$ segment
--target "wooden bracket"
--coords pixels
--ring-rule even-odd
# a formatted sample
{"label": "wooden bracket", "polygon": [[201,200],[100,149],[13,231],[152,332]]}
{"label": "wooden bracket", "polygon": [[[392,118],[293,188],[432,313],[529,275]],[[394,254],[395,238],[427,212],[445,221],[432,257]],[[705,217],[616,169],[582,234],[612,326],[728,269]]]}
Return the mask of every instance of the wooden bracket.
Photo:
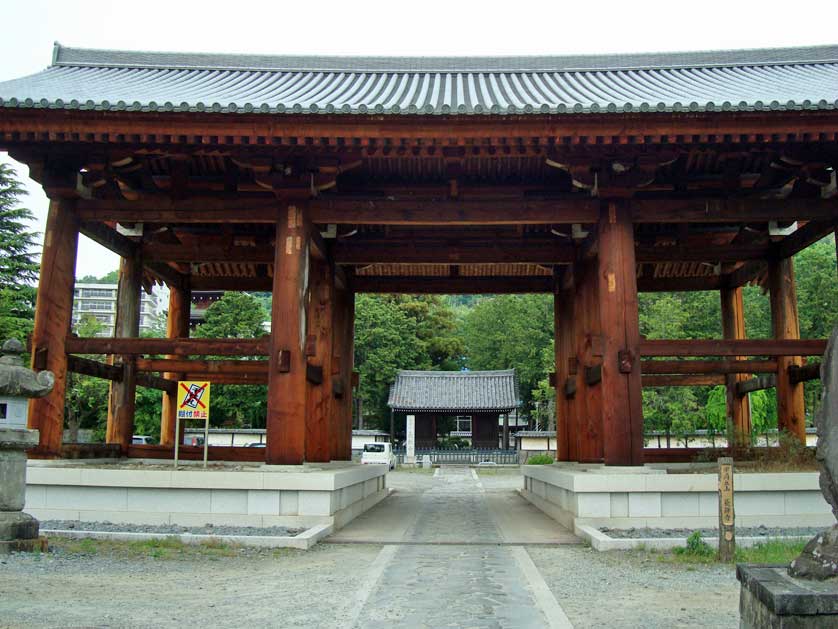
{"label": "wooden bracket", "polygon": [[344,384],[342,380],[338,379],[333,379],[332,383],[333,395],[337,400],[343,398],[344,392]]}
{"label": "wooden bracket", "polygon": [[323,367],[318,365],[306,364],[306,380],[311,383],[317,385],[322,384],[323,380]]}
{"label": "wooden bracket", "polygon": [[565,398],[574,398],[576,391],[576,379],[570,377],[565,380]]}
{"label": "wooden bracket", "polygon": [[618,361],[619,373],[628,374],[632,372],[635,360],[635,355],[631,350],[626,349],[618,351]]}
{"label": "wooden bracket", "polygon": [[585,381],[587,385],[594,385],[599,383],[602,379],[602,367],[601,363],[596,365],[590,366],[585,367]]}
{"label": "wooden bracket", "polygon": [[290,350],[278,350],[278,371],[282,373],[290,372],[291,368],[291,354]]}

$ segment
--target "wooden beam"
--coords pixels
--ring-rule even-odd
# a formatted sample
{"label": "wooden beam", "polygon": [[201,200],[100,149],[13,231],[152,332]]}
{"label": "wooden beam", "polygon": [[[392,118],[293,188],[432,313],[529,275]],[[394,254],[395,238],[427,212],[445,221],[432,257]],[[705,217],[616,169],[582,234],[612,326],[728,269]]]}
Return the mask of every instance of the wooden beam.
{"label": "wooden beam", "polygon": [[736,396],[747,400],[747,394],[755,391],[773,388],[776,386],[777,380],[776,374],[767,374],[758,377],[737,381],[734,386]]}
{"label": "wooden beam", "polygon": [[827,340],[782,338],[776,339],[714,340],[643,340],[640,344],[640,353],[644,356],[783,356],[810,356],[821,355],[825,352]]}
{"label": "wooden beam", "polygon": [[693,277],[650,277],[643,275],[637,279],[638,292],[672,292],[714,290],[721,288],[723,281],[721,276]]}
{"label": "wooden beam", "polygon": [[777,360],[750,360],[723,359],[719,360],[641,360],[641,371],[644,375],[649,374],[733,374],[774,373],[777,369]]}
{"label": "wooden beam", "polygon": [[[186,338],[190,334],[189,321],[191,301],[191,294],[188,276],[184,276],[184,280],[180,286],[170,286],[166,328],[166,335],[168,339]],[[161,412],[161,421],[160,444],[166,446],[173,447],[176,441],[182,442],[182,435],[175,435],[177,423],[176,419],[177,407],[177,397],[176,393],[167,393],[163,396]],[[179,380],[185,379],[179,369],[169,367],[176,357],[171,354],[164,359],[168,361],[163,369],[155,370],[164,372],[163,377],[169,381],[175,383]],[[140,367],[143,359],[137,359],[137,371],[146,371]]]}
{"label": "wooden beam", "polygon": [[586,381],[585,372],[590,367],[602,364],[602,323],[600,315],[600,296],[598,282],[598,264],[596,260],[580,261],[574,265],[574,310],[573,314],[575,345],[575,353],[569,358],[574,359],[572,365],[568,364],[568,370],[577,393],[571,398],[571,439],[575,441],[576,455],[571,454],[572,460],[583,462],[603,462],[604,439],[602,415],[603,397],[603,388],[597,385],[589,386]]}
{"label": "wooden beam", "polygon": [[[110,384],[106,433],[106,443],[119,445],[125,452],[132,441],[134,422],[136,390],[136,368],[132,355],[119,355],[114,358],[114,364],[123,370],[123,378],[119,381]],[[143,273],[143,266],[139,252],[135,249],[131,256],[121,258],[119,273],[114,334],[119,337],[139,337],[140,309]]]}
{"label": "wooden beam", "polygon": [[289,206],[279,212],[276,223],[276,240],[271,315],[272,329],[269,354],[270,366],[267,399],[266,439],[267,443],[266,460],[267,464],[301,464],[305,461],[306,419],[306,369],[304,324],[306,315],[305,302],[310,223],[302,207]]}
{"label": "wooden beam", "polygon": [[713,386],[725,384],[725,377],[722,375],[704,374],[660,375],[644,375],[642,377],[642,386],[645,387],[694,386]]}
{"label": "wooden beam", "polygon": [[93,360],[78,356],[67,355],[67,369],[71,372],[113,381],[120,381],[123,376],[123,370],[119,367],[114,365]]}
{"label": "wooden beam", "polygon": [[[774,258],[769,261],[768,276],[773,334],[780,343],[794,344],[799,343],[799,324],[793,262],[792,258]],[[806,444],[804,387],[802,383],[792,383],[789,377],[789,367],[803,365],[802,357],[806,352],[778,354],[777,388],[777,403],[778,429],[796,437],[804,444]],[[825,351],[826,341],[817,353],[822,355]]]}
{"label": "wooden beam", "polygon": [[231,375],[248,374],[259,374],[268,375],[268,361],[262,360],[210,360],[184,359],[173,357],[160,359],[137,359],[137,371],[142,372],[190,372],[196,374],[227,374]]}
{"label": "wooden beam", "polygon": [[524,293],[550,293],[553,289],[553,277],[465,277],[449,278],[433,276],[426,277],[362,276],[352,277],[351,285],[354,291],[360,293],[444,294],[501,294]]}
{"label": "wooden beam", "polygon": [[[386,195],[321,197],[307,201],[312,222],[317,224],[386,225],[420,226],[425,225],[494,225],[595,223],[597,216],[597,200],[587,196],[576,198],[537,198],[521,196],[521,189],[498,186],[493,191],[483,191],[480,197],[452,200],[442,196],[423,197],[412,194],[409,188]],[[276,211],[274,196],[226,198],[222,196],[198,196],[176,201],[163,194],[152,194],[135,201],[121,200],[82,199],[78,201],[77,214],[84,221],[102,221],[168,223],[274,223]],[[632,199],[632,219],[634,223],[746,223],[776,220],[833,220],[838,204],[835,199],[729,199],[698,197],[689,199]]]}
{"label": "wooden beam", "polygon": [[135,379],[136,386],[139,386],[154,389],[162,391],[166,394],[164,398],[169,395],[176,396],[177,392],[177,382],[172,380],[150,374],[136,374]]}
{"label": "wooden beam", "polygon": [[570,376],[569,371],[569,358],[575,357],[574,318],[574,292],[572,288],[554,292],[554,349],[555,371],[557,375],[556,400],[557,459],[563,461],[573,460],[576,453],[575,441],[579,436],[572,433],[577,431],[576,420],[571,411],[571,402],[564,393],[564,384]]}
{"label": "wooden beam", "polygon": [[782,240],[776,246],[776,256],[780,258],[789,258],[833,232],[838,222],[835,218],[831,220],[818,220],[810,221]]}
{"label": "wooden beam", "polygon": [[605,465],[642,465],[643,426],[640,355],[638,350],[640,342],[634,233],[628,205],[624,202],[610,201],[603,204],[597,230],[599,244],[597,277],[600,309],[602,348],[602,395],[603,453]]}
{"label": "wooden beam", "polygon": [[770,250],[769,246],[735,245],[727,245],[723,246],[704,246],[700,247],[674,246],[637,247],[635,254],[637,262],[670,262],[674,261],[683,262],[734,262],[765,259],[769,254]]}
{"label": "wooden beam", "polygon": [[814,363],[809,363],[801,366],[795,365],[791,365],[788,367],[789,379],[792,384],[797,384],[803,382],[820,379],[821,377],[821,364],[819,361]]}
{"label": "wooden beam", "polygon": [[65,395],[67,371],[67,358],[65,344],[70,331],[72,316],[73,292],[79,229],[79,225],[73,210],[73,201],[61,199],[55,199],[50,202],[45,232],[32,338],[32,368],[38,370],[46,369],[54,373],[55,381],[52,391],[44,397],[29,400],[28,428],[39,430],[38,454],[42,456],[56,456],[60,454],[63,436]]}
{"label": "wooden beam", "polygon": [[335,423],[334,433],[336,438],[333,443],[334,447],[332,458],[336,460],[352,460],[353,386],[354,340],[355,294],[348,290],[336,290],[335,295],[335,305],[333,313],[334,327],[332,364],[333,380],[333,416]]}
{"label": "wooden beam", "polygon": [[131,257],[135,255],[139,247],[137,244],[103,223],[89,222],[84,222],[80,224],[80,233],[113,252],[123,257]]}
{"label": "wooden beam", "polygon": [[226,291],[249,291],[268,292],[272,290],[273,283],[271,277],[247,277],[225,276],[211,276],[191,275],[190,282],[193,291],[209,291],[213,290]]}
{"label": "wooden beam", "polygon": [[66,337],[66,353],[85,354],[122,354],[131,355],[154,354],[169,354],[179,356],[202,355],[240,356],[268,356],[269,337],[262,337],[255,339],[242,339],[144,338],[88,338]]}

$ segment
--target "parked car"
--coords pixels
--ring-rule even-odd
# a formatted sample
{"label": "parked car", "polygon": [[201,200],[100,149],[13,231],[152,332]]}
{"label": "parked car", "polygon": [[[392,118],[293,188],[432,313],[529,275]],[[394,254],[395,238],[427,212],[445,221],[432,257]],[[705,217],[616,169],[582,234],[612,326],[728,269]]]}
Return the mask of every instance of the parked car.
{"label": "parked car", "polygon": [[394,470],[396,466],[396,457],[392,451],[390,443],[368,443],[364,445],[361,460],[361,464],[387,464],[390,470]]}
{"label": "parked car", "polygon": [[151,436],[137,435],[132,435],[132,444],[151,445],[155,444],[155,440]]}

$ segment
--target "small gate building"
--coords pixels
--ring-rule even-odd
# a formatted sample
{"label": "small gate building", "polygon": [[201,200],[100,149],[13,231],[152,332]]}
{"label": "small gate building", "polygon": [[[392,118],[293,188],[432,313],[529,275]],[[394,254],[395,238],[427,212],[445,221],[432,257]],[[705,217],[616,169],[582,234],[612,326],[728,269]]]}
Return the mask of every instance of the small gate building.
{"label": "small gate building", "polygon": [[437,430],[440,418],[452,416],[456,418],[455,433],[469,437],[474,448],[497,448],[499,441],[499,417],[503,416],[502,448],[509,449],[509,413],[517,409],[520,403],[518,380],[514,369],[506,370],[461,372],[404,370],[399,372],[391,389],[388,404],[392,411],[415,416],[415,435],[417,448],[433,448],[437,441]]}

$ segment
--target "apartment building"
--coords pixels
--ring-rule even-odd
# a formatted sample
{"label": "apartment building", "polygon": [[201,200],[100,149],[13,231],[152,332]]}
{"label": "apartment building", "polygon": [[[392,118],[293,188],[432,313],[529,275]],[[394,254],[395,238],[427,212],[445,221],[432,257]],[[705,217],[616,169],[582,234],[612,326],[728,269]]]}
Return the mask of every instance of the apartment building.
{"label": "apartment building", "polygon": [[[103,326],[98,336],[113,336],[116,312],[117,296],[117,284],[76,283],[74,290],[74,299],[72,315],[74,327],[83,315],[89,314],[94,316]],[[150,295],[143,291],[141,295],[140,322],[140,333],[150,330],[155,326],[161,315],[161,310],[158,295],[154,293]]]}

